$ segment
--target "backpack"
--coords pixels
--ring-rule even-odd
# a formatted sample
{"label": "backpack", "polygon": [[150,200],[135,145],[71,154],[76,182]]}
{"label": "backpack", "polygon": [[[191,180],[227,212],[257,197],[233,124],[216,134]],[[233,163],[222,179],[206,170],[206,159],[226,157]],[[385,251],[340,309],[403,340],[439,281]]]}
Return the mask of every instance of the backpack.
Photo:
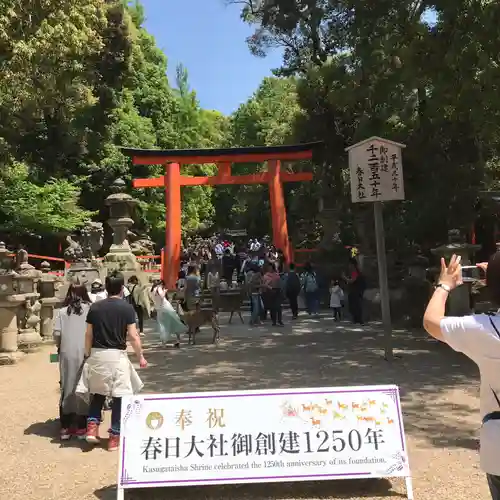
{"label": "backpack", "polygon": [[300,279],[296,273],[292,272],[287,274],[286,283],[285,289],[286,293],[291,295],[296,294],[298,295],[300,293],[301,285]]}
{"label": "backpack", "polygon": [[133,296],[133,293],[137,285],[134,285],[130,291],[129,289],[130,294],[124,299],[135,308],[137,307],[136,301],[135,300]]}
{"label": "backpack", "polygon": [[307,273],[305,278],[304,291],[308,293],[316,292],[318,289],[318,287],[315,273]]}

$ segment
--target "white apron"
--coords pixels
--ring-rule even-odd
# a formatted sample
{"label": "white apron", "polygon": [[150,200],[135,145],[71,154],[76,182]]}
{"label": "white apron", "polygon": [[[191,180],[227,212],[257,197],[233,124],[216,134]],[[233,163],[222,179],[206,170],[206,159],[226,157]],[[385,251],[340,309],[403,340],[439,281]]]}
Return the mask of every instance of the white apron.
{"label": "white apron", "polygon": [[81,376],[75,392],[85,397],[91,394],[98,394],[110,397],[121,397],[138,393],[142,389],[144,385],[129,359],[126,351],[113,349],[102,349],[92,348],[90,357],[85,362],[83,367]]}

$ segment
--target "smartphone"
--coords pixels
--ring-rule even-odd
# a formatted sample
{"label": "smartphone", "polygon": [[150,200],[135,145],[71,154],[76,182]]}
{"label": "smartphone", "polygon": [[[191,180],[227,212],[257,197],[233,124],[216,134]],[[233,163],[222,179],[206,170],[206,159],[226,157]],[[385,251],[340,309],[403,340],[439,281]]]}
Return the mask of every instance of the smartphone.
{"label": "smartphone", "polygon": [[486,279],[485,273],[482,269],[474,265],[470,265],[468,266],[462,266],[461,270],[462,274],[462,281],[465,283],[469,283]]}

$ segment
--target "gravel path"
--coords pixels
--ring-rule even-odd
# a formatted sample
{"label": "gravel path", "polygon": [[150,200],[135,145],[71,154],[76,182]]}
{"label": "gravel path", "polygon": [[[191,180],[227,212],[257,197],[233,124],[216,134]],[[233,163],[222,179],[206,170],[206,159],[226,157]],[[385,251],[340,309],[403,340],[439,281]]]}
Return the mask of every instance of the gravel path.
{"label": "gravel path", "polygon": [[[478,433],[478,374],[475,366],[462,356],[428,339],[421,333],[415,334],[402,330],[396,331],[394,344],[400,357],[391,366],[382,359],[380,331],[376,325],[359,330],[346,324],[338,326],[325,316],[318,320],[304,318],[276,333],[267,327],[251,330],[241,324],[222,326],[222,345],[215,347],[208,344],[208,330],[201,334],[199,345],[175,351],[158,347],[156,334],[148,333],[145,345],[150,367],[141,373],[148,392],[168,392],[286,387],[309,387],[395,383],[400,385],[416,500],[486,499],[488,495],[485,479],[479,469],[476,438]],[[49,362],[50,347],[45,346],[16,366],[0,367],[0,394],[3,416],[0,432],[0,499],[22,500],[116,499],[117,454],[71,442],[62,446],[57,439],[58,366]],[[406,497],[403,480],[384,480],[364,481],[329,481],[309,483],[172,488],[126,492],[127,500],[173,500],[177,498],[225,500],[250,499],[378,499]]]}

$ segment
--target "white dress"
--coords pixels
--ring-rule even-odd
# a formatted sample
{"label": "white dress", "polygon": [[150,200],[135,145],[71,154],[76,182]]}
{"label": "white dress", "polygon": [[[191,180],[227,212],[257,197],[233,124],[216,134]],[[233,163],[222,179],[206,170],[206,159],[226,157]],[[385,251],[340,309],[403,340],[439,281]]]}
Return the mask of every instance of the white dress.
{"label": "white dress", "polygon": [[81,398],[75,398],[75,389],[80,376],[81,369],[84,361],[85,347],[86,320],[90,305],[88,304],[82,304],[82,311],[80,315],[73,312],[69,315],[67,307],[62,308],[57,312],[54,323],[54,337],[59,338],[59,359],[61,390],[61,405],[65,413],[76,413],[80,415],[85,415],[87,409],[82,404]]}
{"label": "white dress", "polygon": [[342,300],[344,300],[344,293],[340,286],[336,285],[330,289],[330,307],[333,308],[338,308],[342,307]]}

